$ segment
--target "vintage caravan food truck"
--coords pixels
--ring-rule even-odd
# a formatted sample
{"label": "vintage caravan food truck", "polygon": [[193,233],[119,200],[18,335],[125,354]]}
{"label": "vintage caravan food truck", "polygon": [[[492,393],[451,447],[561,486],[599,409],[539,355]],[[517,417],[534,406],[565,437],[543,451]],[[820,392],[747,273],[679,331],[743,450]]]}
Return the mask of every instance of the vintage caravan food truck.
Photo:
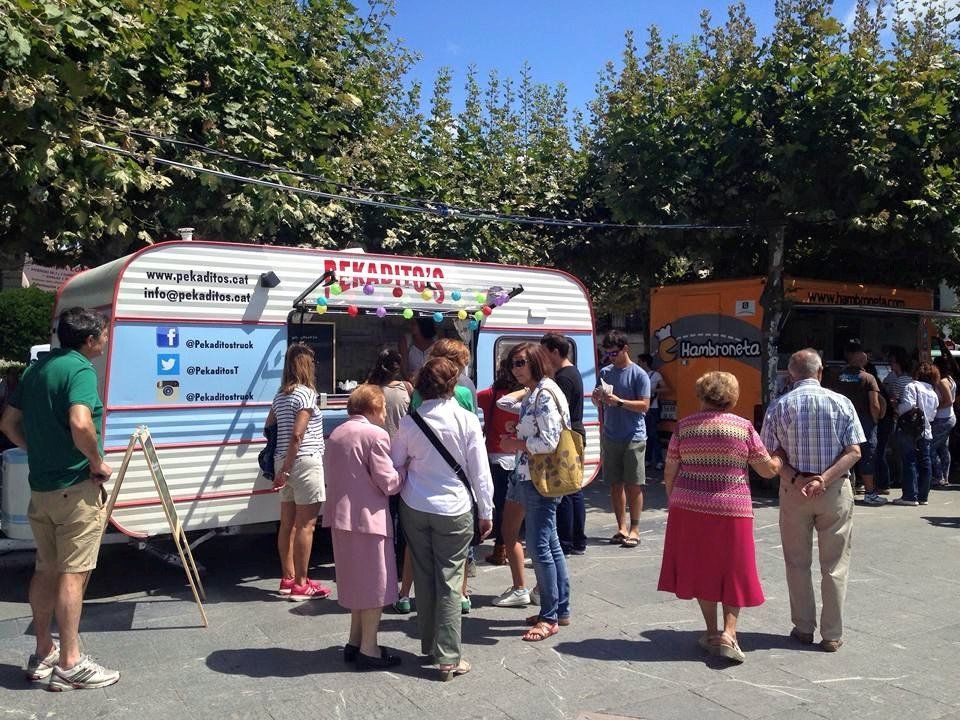
{"label": "vintage caravan food truck", "polygon": [[[651,355],[672,390],[662,401],[662,430],[672,430],[674,420],[696,412],[699,407],[695,394],[695,380],[710,370],[729,371],[738,377],[741,393],[734,412],[749,419],[757,419],[761,411],[761,330],[763,315],[760,300],[765,284],[765,278],[747,279],[685,284],[655,288],[651,296]],[[820,351],[827,369],[844,364],[843,350],[849,339],[858,338],[869,351],[882,376],[886,373],[884,347],[899,345],[922,356],[929,356],[930,332],[926,319],[936,316],[956,317],[956,313],[935,313],[932,292],[887,287],[827,282],[787,277],[785,281],[786,307],[778,341],[778,388],[785,388],[786,368],[790,354],[808,346]]]}
{"label": "vintage caravan food truck", "polygon": [[[438,336],[461,337],[472,350],[471,376],[479,388],[491,385],[498,358],[516,342],[537,341],[548,330],[569,337],[586,388],[596,383],[594,324],[589,296],[578,280],[559,270],[412,257],[224,243],[179,241],[160,244],[72,277],[59,291],[55,312],[77,305],[98,310],[110,319],[108,350],[96,364],[105,409],[102,429],[107,462],[117,469],[136,427],[147,425],[185,530],[232,528],[278,520],[278,499],[257,467],[264,422],[280,381],[285,350],[291,342],[308,342],[316,351],[318,384],[327,434],[345,419],[348,390],[364,380],[383,346],[397,346],[414,318],[430,318],[437,324]],[[126,474],[112,519],[114,530],[137,539],[170,532],[143,457],[136,453]],[[599,432],[596,409],[588,402],[584,420],[587,431],[585,483],[592,479],[599,461]],[[7,537],[30,537],[23,497],[19,508],[3,507]]]}

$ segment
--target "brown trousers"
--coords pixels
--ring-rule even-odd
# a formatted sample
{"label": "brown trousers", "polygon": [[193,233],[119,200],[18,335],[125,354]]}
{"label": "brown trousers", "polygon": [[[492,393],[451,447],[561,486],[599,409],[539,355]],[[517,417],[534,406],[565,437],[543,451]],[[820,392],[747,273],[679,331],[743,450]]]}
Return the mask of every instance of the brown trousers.
{"label": "brown trousers", "polygon": [[808,499],[801,494],[799,480],[797,486],[781,479],[779,521],[793,624],[800,632],[813,634],[817,626],[816,605],[812,575],[812,543],[814,529],[817,534],[821,579],[822,608],[820,621],[821,635],[824,640],[840,640],[843,634],[842,611],[846,593],[850,557],[854,500],[850,479],[835,480],[822,496]]}

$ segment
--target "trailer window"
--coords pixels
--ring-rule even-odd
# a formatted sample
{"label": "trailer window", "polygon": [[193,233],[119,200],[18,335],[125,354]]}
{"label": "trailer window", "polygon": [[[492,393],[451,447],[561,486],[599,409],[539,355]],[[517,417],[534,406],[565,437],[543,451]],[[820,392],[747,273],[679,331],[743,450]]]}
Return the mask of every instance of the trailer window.
{"label": "trailer window", "polygon": [[[501,361],[510,351],[514,347],[519,344],[525,342],[538,342],[540,338],[532,338],[529,336],[504,336],[497,339],[494,345],[494,378]],[[577,363],[577,345],[573,338],[564,335],[570,344],[570,353],[568,358],[575,366]]]}
{"label": "trailer window", "polygon": [[[317,373],[317,390],[332,395],[347,395],[357,385],[364,382],[372,369],[381,350],[385,348],[401,349],[401,338],[409,339],[411,322],[397,315],[379,318],[372,314],[365,314],[355,317],[344,314],[330,312],[320,315],[314,312],[292,312],[288,318],[288,343],[304,342],[312,347],[315,353]],[[436,338],[450,337],[463,340],[471,349],[471,366],[466,369],[469,376],[475,380],[473,334],[465,323],[447,317],[443,322],[436,325]]]}
{"label": "trailer window", "polygon": [[825,365],[844,365],[844,349],[849,339],[858,338],[876,363],[883,360],[890,346],[899,345],[911,352],[917,347],[918,318],[911,315],[880,315],[852,311],[818,310],[814,308],[796,307],[789,316],[780,335],[779,350],[779,364],[781,369],[786,369],[791,353],[810,346],[821,353]]}

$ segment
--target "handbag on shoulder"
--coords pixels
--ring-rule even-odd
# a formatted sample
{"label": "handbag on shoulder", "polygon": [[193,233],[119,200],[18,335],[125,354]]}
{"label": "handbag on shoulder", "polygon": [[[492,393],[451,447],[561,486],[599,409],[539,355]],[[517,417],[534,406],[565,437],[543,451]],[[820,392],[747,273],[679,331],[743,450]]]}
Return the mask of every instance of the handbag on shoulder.
{"label": "handbag on shoulder", "polygon": [[258,455],[258,464],[264,477],[269,480],[273,479],[275,475],[275,454],[277,449],[278,431],[278,426],[275,424],[265,427],[264,432],[267,442]]}
{"label": "handbag on shoulder", "polygon": [[[584,459],[584,444],[582,436],[576,432],[565,422],[557,447],[552,453],[535,454],[529,453],[528,459],[531,481],[540,495],[553,498],[568,495],[579,491],[582,487]],[[553,391],[547,388],[558,408],[561,407]]]}
{"label": "handbag on shoulder", "polygon": [[897,421],[897,426],[898,430],[913,438],[920,438],[924,432],[926,424],[925,416],[919,404],[919,390],[917,390],[915,406],[900,415]]}

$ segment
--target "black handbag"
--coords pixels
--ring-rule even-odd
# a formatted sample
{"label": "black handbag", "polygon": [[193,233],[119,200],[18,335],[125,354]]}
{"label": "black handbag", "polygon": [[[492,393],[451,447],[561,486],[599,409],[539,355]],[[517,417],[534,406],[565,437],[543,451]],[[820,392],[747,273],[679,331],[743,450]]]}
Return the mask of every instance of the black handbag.
{"label": "black handbag", "polygon": [[919,390],[917,390],[915,406],[900,415],[897,421],[898,430],[911,437],[918,438],[922,436],[925,430],[926,424],[926,420],[923,412],[919,404]]}
{"label": "black handbag", "polygon": [[482,536],[479,525],[478,506],[471,486],[465,472],[460,464],[456,462],[450,453],[443,445],[421,415],[416,411],[411,411],[410,416],[430,441],[441,456],[451,468],[467,489],[471,502],[471,510],[473,522],[473,536],[471,540],[471,546],[479,546],[482,542]]}
{"label": "black handbag", "polygon": [[275,456],[277,447],[278,429],[278,425],[274,424],[265,427],[264,432],[267,442],[258,455],[258,464],[264,477],[269,480],[273,479],[275,475]]}

